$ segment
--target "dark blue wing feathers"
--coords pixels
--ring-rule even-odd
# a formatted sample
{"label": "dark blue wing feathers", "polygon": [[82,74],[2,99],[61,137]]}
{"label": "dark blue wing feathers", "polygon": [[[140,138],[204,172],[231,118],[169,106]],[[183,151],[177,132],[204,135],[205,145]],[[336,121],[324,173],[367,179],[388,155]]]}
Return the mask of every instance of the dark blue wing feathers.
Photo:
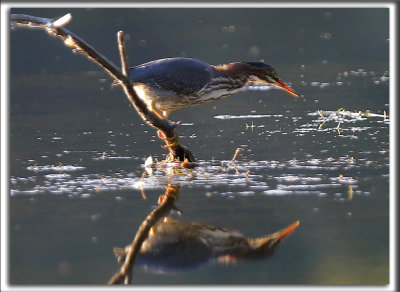
{"label": "dark blue wing feathers", "polygon": [[187,95],[194,94],[206,85],[211,79],[214,73],[215,69],[209,65],[201,61],[189,58],[171,58],[167,59],[163,59],[150,62],[134,67],[130,68],[129,75],[133,82],[139,82],[160,88],[164,90],[172,91],[178,94],[183,94]]}

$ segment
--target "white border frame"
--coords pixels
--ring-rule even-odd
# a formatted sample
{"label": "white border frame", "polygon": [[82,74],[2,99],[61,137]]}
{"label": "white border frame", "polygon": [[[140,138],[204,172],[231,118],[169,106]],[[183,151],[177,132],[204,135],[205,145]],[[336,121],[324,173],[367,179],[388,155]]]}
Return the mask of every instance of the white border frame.
{"label": "white border frame", "polygon": [[[397,55],[396,22],[397,16],[396,6],[393,2],[366,3],[348,2],[341,3],[329,2],[308,2],[300,3],[294,2],[272,3],[257,3],[253,2],[247,3],[186,3],[94,3],[89,2],[79,3],[51,3],[40,2],[36,3],[1,3],[1,125],[1,291],[70,291],[79,289],[79,291],[108,291],[124,289],[128,288],[133,291],[202,291],[206,290],[229,291],[333,291],[341,290],[352,291],[395,291],[397,285],[395,260],[397,259],[396,242],[396,208],[397,204],[395,179],[396,175],[396,167],[395,163],[397,146],[395,127],[397,120],[396,84],[397,76]],[[345,286],[341,285],[329,286],[304,286],[299,287],[287,286],[221,286],[217,287],[209,286],[159,286],[155,287],[141,286],[118,287],[114,286],[17,286],[8,286],[8,228],[9,182],[8,159],[9,113],[8,115],[9,103],[8,99],[9,69],[8,55],[9,49],[9,9],[14,8],[46,8],[44,7],[65,8],[133,8],[148,7],[171,8],[284,8],[390,8],[390,14],[390,86],[390,189],[390,271],[389,278],[390,284],[386,286]]]}

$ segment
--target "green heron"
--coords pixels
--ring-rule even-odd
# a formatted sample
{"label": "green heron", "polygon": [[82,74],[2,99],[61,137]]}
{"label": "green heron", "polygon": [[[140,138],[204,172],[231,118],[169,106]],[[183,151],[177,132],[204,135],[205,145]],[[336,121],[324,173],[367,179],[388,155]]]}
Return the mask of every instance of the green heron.
{"label": "green heron", "polygon": [[[160,117],[168,118],[170,111],[207,102],[227,97],[235,93],[252,82],[259,82],[280,87],[296,97],[298,97],[296,93],[282,81],[278,77],[277,73],[271,66],[261,62],[238,62],[222,65],[214,66],[192,58],[167,58],[149,62],[135,67],[130,68],[129,75],[134,84],[134,88],[137,94],[147,105],[152,110]],[[163,111],[162,117],[157,111]]]}

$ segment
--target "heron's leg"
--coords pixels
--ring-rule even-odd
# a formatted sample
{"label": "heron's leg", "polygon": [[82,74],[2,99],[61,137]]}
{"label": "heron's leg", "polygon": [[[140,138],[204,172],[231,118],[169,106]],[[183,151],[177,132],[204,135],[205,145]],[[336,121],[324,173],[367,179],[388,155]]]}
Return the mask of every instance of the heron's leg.
{"label": "heron's leg", "polygon": [[167,112],[165,111],[164,110],[162,114],[156,110],[156,107],[154,106],[154,102],[152,99],[148,104],[149,108],[152,112],[156,114],[156,115],[159,119],[163,119],[167,118]]}
{"label": "heron's leg", "polygon": [[170,111],[163,111],[163,115],[165,119],[167,119],[169,115]]}

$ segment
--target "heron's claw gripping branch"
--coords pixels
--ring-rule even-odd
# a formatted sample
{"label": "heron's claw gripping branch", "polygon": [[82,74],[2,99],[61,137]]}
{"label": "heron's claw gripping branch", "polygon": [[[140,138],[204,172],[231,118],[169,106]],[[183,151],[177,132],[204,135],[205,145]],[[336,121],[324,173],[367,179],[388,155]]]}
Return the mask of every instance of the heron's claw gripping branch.
{"label": "heron's claw gripping branch", "polygon": [[158,137],[163,140],[165,141],[166,145],[162,146],[163,148],[168,149],[174,147],[175,147],[179,144],[178,141],[179,136],[178,136],[176,132],[174,130],[174,136],[171,138],[169,138],[165,136],[163,131],[159,130],[157,132]]}

